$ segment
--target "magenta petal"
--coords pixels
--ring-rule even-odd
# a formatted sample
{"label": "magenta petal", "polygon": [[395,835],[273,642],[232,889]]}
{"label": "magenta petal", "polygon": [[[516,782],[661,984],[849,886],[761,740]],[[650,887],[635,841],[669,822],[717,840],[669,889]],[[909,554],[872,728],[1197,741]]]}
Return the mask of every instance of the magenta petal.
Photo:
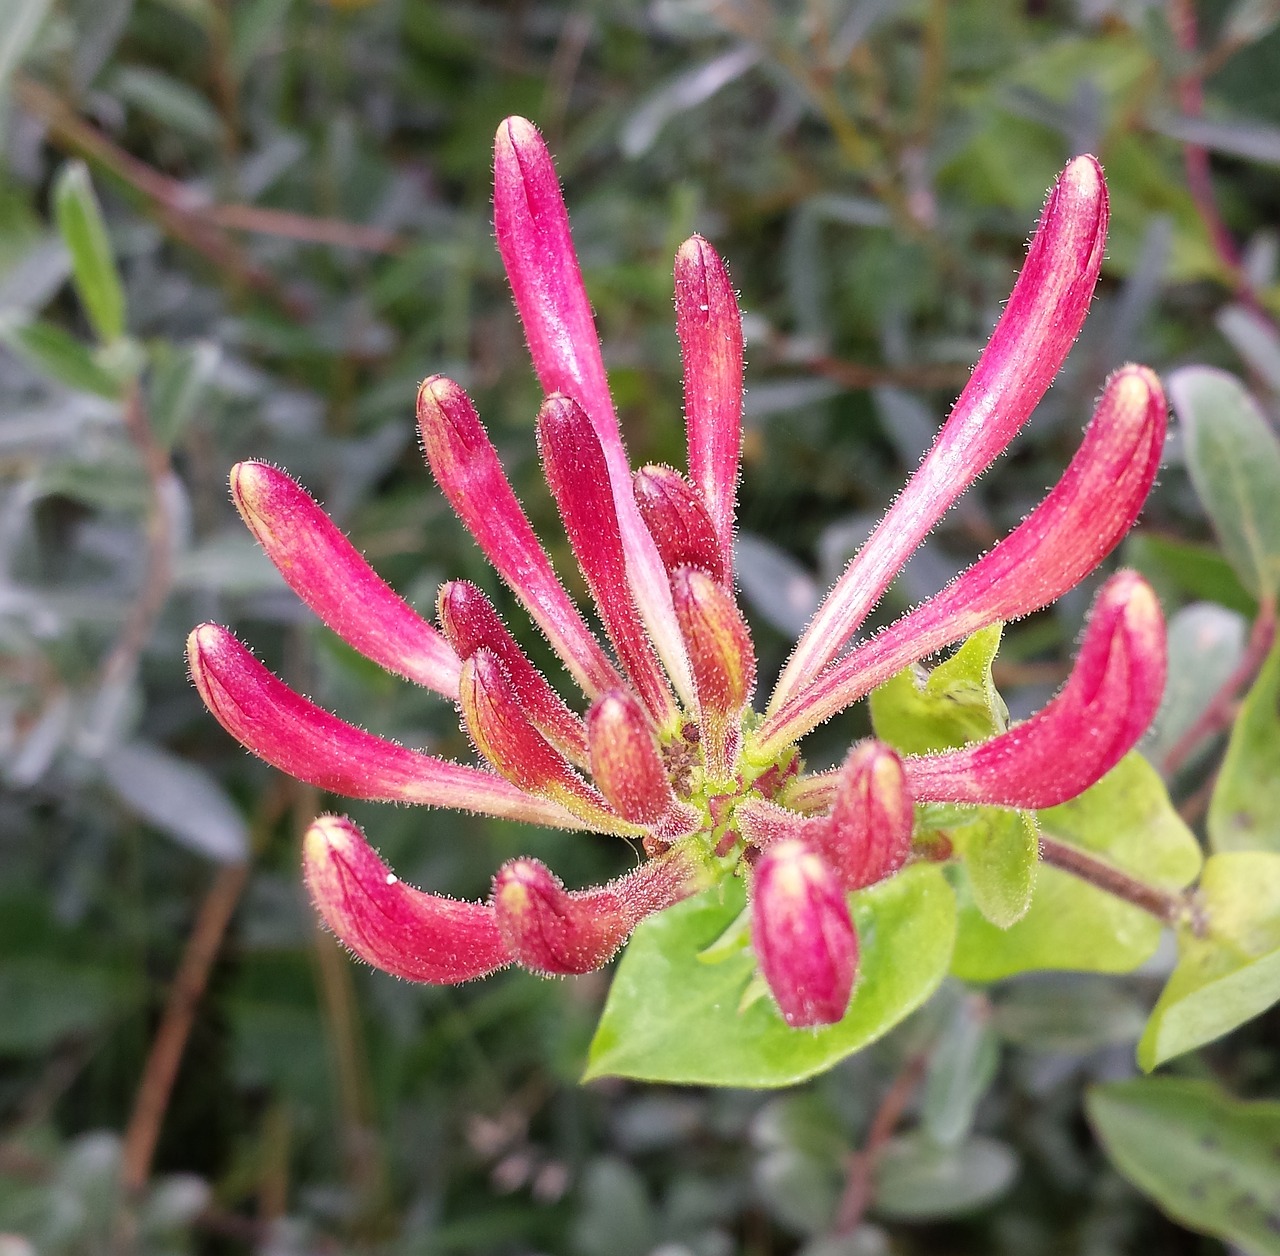
{"label": "magenta petal", "polygon": [[246,524],[292,589],[329,628],[361,654],[385,668],[449,697],[456,698],[459,660],[444,638],[387,585],[373,570],[317,504],[291,477],[261,462],[241,462],[231,472],[231,495]]}
{"label": "magenta petal", "polygon": [[357,798],[455,808],[562,828],[583,827],[578,820],[554,804],[528,795],[490,773],[414,751],[351,726],[293,691],[263,666],[228,630],[206,623],[192,631],[187,646],[191,675],[206,705],[228,733],[257,756],[287,774],[327,791]]}
{"label": "magenta petal", "polygon": [[677,852],[652,860],[605,886],[571,893],[541,861],[526,857],[509,861],[495,877],[492,901],[504,943],[518,962],[533,971],[549,975],[578,974],[592,971],[606,964],[640,921],[701,888],[701,880],[684,854]]}
{"label": "magenta petal", "polygon": [[891,677],[904,667],[993,622],[1012,620],[1051,603],[1089,574],[1133,526],[1157,473],[1166,431],[1168,409],[1157,377],[1145,367],[1125,366],[1110,377],[1079,451],[1054,489],[1023,523],[947,587],[844,657],[763,723],[760,736],[766,748],[788,744]]}
{"label": "magenta petal", "polygon": [[660,726],[669,726],[675,718],[675,705],[659,662],[652,649],[627,579],[627,564],[601,444],[584,411],[570,398],[560,394],[547,398],[538,417],[538,440],[547,481],[560,511],[569,540],[608,633],[633,684]]}
{"label": "magenta petal", "polygon": [[451,581],[442,586],[438,596],[438,614],[448,640],[460,657],[467,658],[482,648],[492,651],[502,663],[519,704],[539,731],[567,757],[581,766],[586,766],[588,757],[585,724],[563,701],[513,638],[493,606],[479,588],[467,581]]}
{"label": "magenta petal", "polygon": [[705,571],[726,586],[731,585],[731,573],[709,513],[699,493],[681,474],[670,467],[651,465],[637,471],[634,478],[635,498],[643,519],[653,538],[668,574],[682,566],[692,565]]}
{"label": "magenta petal", "polygon": [[547,797],[592,826],[613,832],[637,834],[641,831],[619,819],[596,790],[584,782],[566,758],[547,741],[524,712],[501,660],[490,650],[481,648],[463,663],[459,686],[459,704],[466,726],[478,750],[500,774],[522,790]]}
{"label": "magenta petal", "polygon": [[1149,586],[1135,573],[1122,571],[1108,581],[1096,600],[1074,669],[1060,694],[1032,718],[997,737],[962,750],[905,760],[907,778],[919,800],[993,804],[1021,808],[1049,808],[1077,796],[1113,768],[1143,735],[1157,711],[1163,693],[1166,671],[1165,631],[1159,604]]}
{"label": "magenta petal", "polygon": [[516,594],[589,697],[619,686],[623,681],[559,581],[507,479],[497,455],[465,391],[444,376],[433,376],[423,383],[418,393],[418,417],[427,458],[439,485],[461,519],[501,577]]}
{"label": "magenta petal", "polygon": [[400,882],[371,848],[357,826],[342,816],[322,816],[312,823],[303,842],[303,873],[316,907],[332,930],[356,955],[384,971],[409,980],[439,984],[453,984],[484,976],[512,962],[489,904],[459,901],[423,892]]}
{"label": "magenta petal", "polygon": [[587,721],[592,775],[598,787],[610,803],[624,818],[637,824],[654,825],[679,804],[671,786],[652,722],[637,699],[622,690],[601,696],[591,709]]}
{"label": "magenta petal", "polygon": [[914,821],[913,800],[903,762],[891,748],[874,740],[853,746],[839,774],[831,815],[815,843],[847,890],[857,890],[877,883],[896,873],[910,856]]}
{"label": "magenta petal", "polygon": [[495,141],[495,226],[498,243],[537,373],[546,394],[563,393],[581,406],[595,431],[603,453],[634,600],[656,649],[679,692],[688,699],[693,694],[661,561],[632,498],[631,472],[608,387],[599,342],[571,237],[567,213],[551,157],[534,124],[514,116],[501,123]]}
{"label": "magenta petal", "polygon": [[752,902],[752,941],[759,967],[788,1025],[794,1028],[833,1024],[845,1017],[857,970],[858,942],[843,889],[835,873],[818,854],[801,841],[784,840],[767,847],[754,869]]}
{"label": "magenta petal", "polygon": [[1049,196],[1019,278],[977,366],[925,460],[821,606],[797,646],[776,687],[769,710],[778,710],[838,654],[917,546],[962,493],[1019,432],[1059,370],[1083,324],[1101,267],[1108,219],[1108,199],[1101,169],[1095,158],[1082,155],[1068,164]]}
{"label": "magenta petal", "polygon": [[736,490],[740,464],[744,365],[741,317],[735,293],[721,258],[707,241],[695,235],[682,245],[675,258],[675,297],[678,331],[684,366],[684,388],[690,476],[703,497],[727,564],[732,562]]}

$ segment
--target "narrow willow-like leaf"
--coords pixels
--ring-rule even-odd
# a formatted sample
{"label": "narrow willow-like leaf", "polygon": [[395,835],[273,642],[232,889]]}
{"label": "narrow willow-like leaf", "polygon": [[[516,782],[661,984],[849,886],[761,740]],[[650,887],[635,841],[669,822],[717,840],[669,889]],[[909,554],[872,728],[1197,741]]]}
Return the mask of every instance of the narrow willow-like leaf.
{"label": "narrow willow-like leaf", "polygon": [[1168,1078],[1113,1083],[1093,1088],[1086,1101],[1089,1118],[1108,1154],[1120,1172],[1176,1220],[1193,1229],[1211,1234],[1258,1256],[1279,1256],[1280,1240],[1280,1103],[1238,1103],[1207,1082]]}
{"label": "narrow willow-like leaf", "polygon": [[59,174],[53,188],[53,206],[58,229],[71,255],[75,287],[98,340],[108,343],[118,340],[125,331],[125,296],[100,208],[84,162],[74,161],[65,166]]}
{"label": "narrow willow-like leaf", "polygon": [[1213,522],[1226,555],[1247,588],[1264,599],[1275,597],[1280,588],[1280,489],[1280,444],[1253,398],[1236,377],[1217,369],[1195,366],[1176,371],[1169,381],[1170,396],[1184,431],[1188,469],[1197,492]]}
{"label": "narrow willow-like leaf", "polygon": [[1280,853],[1280,645],[1274,648],[1248,694],[1233,725],[1224,762],[1209,807],[1207,825],[1211,843],[1216,851],[1268,850]]}

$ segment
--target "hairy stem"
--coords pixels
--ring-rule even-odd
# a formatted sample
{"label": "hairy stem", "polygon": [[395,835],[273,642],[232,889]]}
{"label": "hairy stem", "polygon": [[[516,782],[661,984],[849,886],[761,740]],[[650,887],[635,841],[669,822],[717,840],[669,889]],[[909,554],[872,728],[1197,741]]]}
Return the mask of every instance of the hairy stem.
{"label": "hairy stem", "polygon": [[1200,933],[1201,923],[1188,896],[1178,892],[1168,891],[1131,875],[1093,854],[1042,831],[1039,838],[1040,856],[1043,861],[1141,909],[1171,927],[1190,926],[1194,932]]}

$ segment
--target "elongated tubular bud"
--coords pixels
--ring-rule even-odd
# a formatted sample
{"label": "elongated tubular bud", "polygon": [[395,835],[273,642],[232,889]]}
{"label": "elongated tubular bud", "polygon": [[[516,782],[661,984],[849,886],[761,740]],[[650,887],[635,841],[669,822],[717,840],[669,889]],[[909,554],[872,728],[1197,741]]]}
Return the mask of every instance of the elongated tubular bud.
{"label": "elongated tubular bud", "polygon": [[787,839],[768,846],[754,868],[751,938],[761,971],[787,1024],[794,1028],[833,1024],[845,1017],[857,971],[858,943],[844,891],[837,876],[818,853],[801,841]]}
{"label": "elongated tubular bud", "polygon": [[608,801],[624,818],[636,824],[654,825],[678,803],[667,775],[651,720],[639,702],[625,691],[604,694],[593,706],[587,716],[587,730],[590,747],[591,772],[597,786]]}
{"label": "elongated tubular bud", "polygon": [[959,750],[905,761],[907,776],[916,797],[925,801],[973,802],[1023,808],[1048,808],[1077,796],[1113,768],[1143,735],[1155,715],[1163,693],[1167,663],[1164,625],[1158,602],[1149,586],[1134,572],[1121,572],[1108,581],[1096,600],[1073,671],[1059,695],[1032,718],[989,741]]}
{"label": "elongated tubular bud", "polygon": [[538,440],[547,481],[560,511],[568,537],[606,629],[633,684],[660,727],[675,720],[675,704],[658,661],[652,649],[627,580],[625,555],[603,453],[597,435],[582,408],[565,395],[554,395],[545,401],[538,417]]}
{"label": "elongated tubular bud", "polygon": [[[674,277],[677,327],[684,367],[684,392],[690,477],[705,501],[727,568],[732,559],[737,482],[741,458],[744,361],[741,316],[734,290],[722,260],[706,240],[695,234],[676,253]],[[723,573],[726,584],[731,583],[732,572]]]}
{"label": "elongated tubular bud", "polygon": [[569,762],[546,740],[522,710],[499,656],[482,647],[464,662],[460,678],[460,706],[464,722],[478,750],[500,774],[522,790],[548,798],[595,827],[618,833],[637,835],[642,831],[622,820],[598,793],[577,776]]}
{"label": "elongated tubular bud", "polygon": [[1111,375],[1080,448],[1057,485],[1025,521],[950,585],[844,657],[762,724],[759,734],[765,750],[789,744],[908,665],[992,623],[1017,618],[1048,604],[1079,583],[1119,542],[1135,522],[1157,473],[1167,426],[1167,406],[1157,378],[1146,367],[1126,366]]}
{"label": "elongated tubular bud", "polygon": [[454,984],[487,975],[512,962],[491,906],[426,893],[402,883],[379,858],[356,825],[344,817],[329,815],[317,818],[308,829],[303,846],[303,873],[315,906],[334,933],[355,954],[377,968],[408,980],[438,984]]}
{"label": "elongated tubular bud", "polygon": [[1070,161],[1051,191],[1018,280],[980,360],[926,458],[823,603],[797,645],[778,682],[769,709],[776,712],[838,654],[915,549],[953,503],[1018,433],[1058,372],[1083,324],[1101,268],[1109,213],[1107,192],[1099,162],[1089,155]]}
{"label": "elongated tubular bud", "polygon": [[287,774],[323,790],[355,798],[455,808],[560,828],[585,827],[580,820],[547,800],[527,795],[494,774],[418,752],[353,727],[296,693],[265,668],[231,633],[214,624],[203,624],[189,634],[187,651],[192,678],[209,710],[229,734],[257,756]]}
{"label": "elongated tubular bud", "polygon": [[507,862],[495,877],[492,902],[504,943],[519,964],[536,972],[551,975],[582,974],[605,965],[642,919],[702,889],[703,880],[684,851],[672,851],[599,888],[572,892],[538,859],[520,858]]}
{"label": "elongated tubular bud", "polygon": [[534,725],[564,755],[579,766],[586,766],[588,757],[585,726],[581,718],[572,712],[526,655],[507,629],[496,610],[479,588],[467,581],[451,581],[442,586],[438,596],[438,614],[447,639],[461,658],[469,657],[482,647],[492,651],[502,663],[519,704]]}
{"label": "elongated tubular bud", "polygon": [[510,117],[499,126],[495,141],[495,232],[538,377],[546,394],[562,393],[574,399],[587,414],[603,452],[630,583],[637,608],[677,691],[687,700],[692,700],[692,684],[682,650],[664,568],[632,498],[630,467],[610,395],[594,321],[572,241],[567,214],[552,160],[535,126],[523,118]]}
{"label": "elongated tubular bud", "polygon": [[724,554],[707,509],[697,491],[673,468],[650,465],[637,470],[634,481],[635,497],[645,523],[653,537],[668,574],[680,566],[691,565],[706,571],[722,584],[727,584],[729,579]]}
{"label": "elongated tubular bud", "polygon": [[376,573],[306,491],[286,474],[263,463],[239,462],[230,473],[232,499],[251,532],[292,589],[323,622],[354,649],[381,666],[452,699],[456,697],[460,660],[437,630],[406,603]]}
{"label": "elongated tubular bud", "polygon": [[748,629],[732,596],[710,576],[694,567],[682,567],[672,574],[672,583],[675,605],[693,669],[708,773],[720,777],[728,772],[741,713],[754,689],[756,669],[754,650]]}
{"label": "elongated tubular bud", "polygon": [[913,802],[903,763],[890,747],[878,742],[869,741],[853,746],[839,774],[831,816],[821,828],[816,844],[847,890],[857,890],[884,880],[902,867],[910,854],[914,821]]}
{"label": "elongated tubular bud", "polygon": [[498,456],[464,390],[441,375],[426,379],[418,392],[417,413],[426,456],[440,488],[495,569],[520,600],[589,698],[622,684],[622,679],[559,581],[505,475]]}

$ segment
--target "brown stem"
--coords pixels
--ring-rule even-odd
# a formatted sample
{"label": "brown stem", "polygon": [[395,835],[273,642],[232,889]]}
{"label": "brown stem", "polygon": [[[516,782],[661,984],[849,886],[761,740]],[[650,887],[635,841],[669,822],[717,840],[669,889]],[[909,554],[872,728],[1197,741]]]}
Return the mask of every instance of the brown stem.
{"label": "brown stem", "polygon": [[836,1212],[833,1233],[838,1236],[850,1235],[858,1228],[871,1201],[873,1190],[873,1178],[876,1161],[901,1120],[913,1096],[924,1078],[928,1062],[927,1054],[919,1051],[908,1059],[884,1096],[871,1123],[863,1148],[849,1156],[845,1186]]}
{"label": "brown stem", "polygon": [[238,863],[221,867],[202,903],[167,999],[160,1027],[151,1046],[123,1142],[120,1174],[121,1186],[131,1195],[138,1195],[147,1185],[163,1119],[203,991],[247,879],[248,864]]}
{"label": "brown stem", "polygon": [[1275,640],[1277,624],[1276,604],[1274,600],[1262,602],[1252,627],[1245,651],[1239,663],[1217,691],[1197,720],[1186,730],[1165,755],[1161,767],[1165,777],[1172,777],[1186,762],[1203,740],[1220,732],[1230,724],[1237,695],[1254,677],[1262,666]]}
{"label": "brown stem", "polygon": [[1182,894],[1165,890],[1132,876],[1093,854],[1042,831],[1039,840],[1041,858],[1045,863],[1076,876],[1103,891],[1121,899],[1154,916],[1164,924],[1173,927],[1189,925],[1198,933],[1200,926],[1189,899]]}

